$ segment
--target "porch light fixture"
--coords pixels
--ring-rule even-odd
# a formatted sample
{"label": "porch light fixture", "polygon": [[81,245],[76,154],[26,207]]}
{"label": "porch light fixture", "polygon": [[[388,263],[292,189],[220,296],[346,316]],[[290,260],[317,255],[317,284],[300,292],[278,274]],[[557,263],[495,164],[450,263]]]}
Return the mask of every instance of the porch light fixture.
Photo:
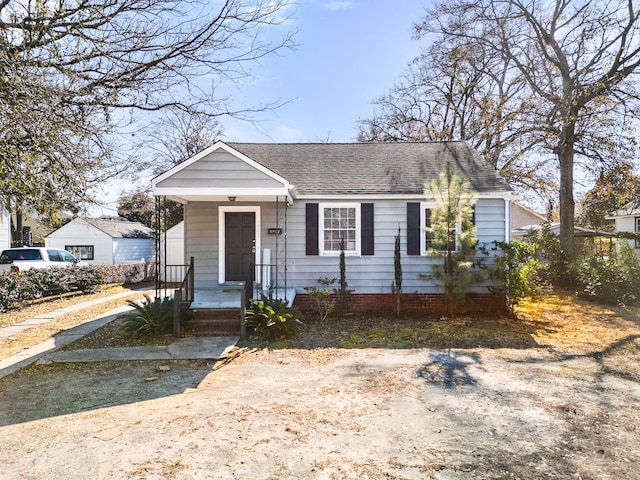
{"label": "porch light fixture", "polygon": [[236,199],[236,197],[234,196],[229,196],[228,198],[230,202],[234,202]]}

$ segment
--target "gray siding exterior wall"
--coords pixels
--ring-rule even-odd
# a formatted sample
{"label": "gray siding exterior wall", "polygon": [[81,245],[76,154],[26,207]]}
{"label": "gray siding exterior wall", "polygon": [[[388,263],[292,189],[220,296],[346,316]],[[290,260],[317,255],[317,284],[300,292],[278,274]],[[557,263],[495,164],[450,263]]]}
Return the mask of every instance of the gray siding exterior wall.
{"label": "gray siding exterior wall", "polygon": [[177,172],[170,177],[158,183],[156,187],[163,188],[169,187],[192,188],[276,188],[283,187],[282,183],[225,151],[215,151]]}
{"label": "gray siding exterior wall", "polygon": [[[394,249],[395,237],[400,227],[403,276],[403,291],[410,293],[441,293],[440,289],[431,282],[420,278],[420,274],[429,274],[433,264],[439,260],[430,256],[407,256],[407,200],[362,200],[362,203],[374,203],[374,256],[346,256],[346,272],[349,288],[358,293],[391,293],[391,285],[394,278]],[[195,262],[195,283],[197,289],[208,289],[218,285],[219,249],[218,241],[219,203],[195,202],[185,205],[185,247],[186,259],[193,255]],[[339,278],[339,258],[335,256],[305,255],[305,203],[322,203],[322,200],[297,201],[287,210],[287,286],[296,288],[299,293],[305,293],[304,287],[317,285],[317,280],[322,277]],[[505,240],[505,199],[479,199],[476,204],[475,214],[478,240],[481,244]],[[272,252],[272,264],[275,260],[276,246],[276,236],[268,234],[268,228],[276,227],[276,203],[260,203],[246,206],[260,206],[261,249],[270,248]],[[230,205],[237,207],[242,205],[235,203]],[[284,243],[284,235],[278,240]],[[279,227],[285,228],[281,220]]]}

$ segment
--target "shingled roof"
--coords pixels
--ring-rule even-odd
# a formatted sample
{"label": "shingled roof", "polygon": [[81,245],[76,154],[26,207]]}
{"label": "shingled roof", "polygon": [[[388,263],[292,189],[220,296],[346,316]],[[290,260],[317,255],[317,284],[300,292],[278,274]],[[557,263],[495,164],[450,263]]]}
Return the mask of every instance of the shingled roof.
{"label": "shingled roof", "polygon": [[113,238],[154,238],[154,230],[139,222],[134,222],[118,217],[103,217],[101,218],[84,218],[83,220],[112,237]]}
{"label": "shingled roof", "polygon": [[243,143],[226,143],[231,147],[284,178],[296,187],[299,195],[401,194],[423,194],[424,184],[438,176],[447,160],[451,160],[455,170],[466,177],[472,189],[478,192],[508,192],[512,190],[505,180],[466,142],[453,142],[400,142],[378,143],[308,143],[288,144],[266,143],[261,144]]}
{"label": "shingled roof", "polygon": [[626,204],[615,211],[609,214],[605,219],[613,219],[617,217],[632,216],[636,216],[640,215],[640,198],[637,198]]}

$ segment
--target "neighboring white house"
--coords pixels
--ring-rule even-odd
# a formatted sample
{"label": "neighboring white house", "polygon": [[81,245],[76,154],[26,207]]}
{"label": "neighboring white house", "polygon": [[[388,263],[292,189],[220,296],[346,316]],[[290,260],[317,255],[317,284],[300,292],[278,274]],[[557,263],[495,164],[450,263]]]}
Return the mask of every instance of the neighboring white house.
{"label": "neighboring white house", "polygon": [[[630,202],[608,215],[606,219],[615,221],[615,232],[623,232],[640,233],[640,197]],[[627,242],[635,249],[636,253],[640,255],[640,241],[636,240],[617,238],[617,245],[619,245],[623,242]]]}
{"label": "neighboring white house", "polygon": [[10,217],[9,213],[4,207],[0,206],[0,251],[11,247],[11,236]]}
{"label": "neighboring white house", "polygon": [[423,278],[438,260],[429,254],[429,237],[426,231],[433,206],[424,196],[424,183],[438,177],[446,161],[451,161],[456,171],[464,175],[477,195],[474,216],[479,242],[509,241],[511,230],[510,210],[512,190],[503,178],[466,142],[405,142],[330,144],[247,144],[219,142],[152,180],[154,194],[182,203],[185,211],[184,234],[185,258],[195,257],[195,290],[214,289],[225,283],[247,279],[248,272],[253,272],[255,280],[295,289],[298,295],[305,296],[305,287],[317,285],[319,277],[339,277],[340,237],[345,239],[347,282],[357,302],[371,302],[377,296],[390,294],[394,275],[394,244],[396,234],[400,231],[402,250],[403,291],[419,294],[442,294],[440,286]]}
{"label": "neighboring white house", "polygon": [[181,222],[160,235],[160,247],[162,250],[162,256],[165,256],[164,244],[166,240],[166,265],[185,265],[184,238],[184,222]]}
{"label": "neighboring white house", "polygon": [[512,237],[516,237],[521,236],[521,229],[524,227],[529,228],[536,225],[543,225],[548,220],[545,216],[525,206],[518,202],[512,202],[511,209],[511,223]]}
{"label": "neighboring white house", "polygon": [[109,264],[128,263],[154,260],[154,233],[152,229],[138,222],[131,222],[121,218],[105,217],[96,219],[88,218],[77,218],[49,234],[45,239],[45,247],[65,249],[78,258],[90,264]]}

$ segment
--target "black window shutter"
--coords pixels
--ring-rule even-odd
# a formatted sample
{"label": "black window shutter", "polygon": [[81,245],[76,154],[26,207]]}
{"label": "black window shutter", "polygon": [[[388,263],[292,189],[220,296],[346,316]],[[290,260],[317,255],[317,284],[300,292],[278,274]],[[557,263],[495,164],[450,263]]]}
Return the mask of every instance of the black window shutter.
{"label": "black window shutter", "polygon": [[407,203],[407,255],[420,255],[420,203]]}
{"label": "black window shutter", "polygon": [[306,203],[306,255],[319,255],[318,230],[319,221],[318,214],[318,203]]}
{"label": "black window shutter", "polygon": [[363,203],[361,206],[361,255],[374,255],[374,203]]}
{"label": "black window shutter", "polygon": [[476,207],[475,203],[472,207],[471,223],[475,226],[476,224]]}

